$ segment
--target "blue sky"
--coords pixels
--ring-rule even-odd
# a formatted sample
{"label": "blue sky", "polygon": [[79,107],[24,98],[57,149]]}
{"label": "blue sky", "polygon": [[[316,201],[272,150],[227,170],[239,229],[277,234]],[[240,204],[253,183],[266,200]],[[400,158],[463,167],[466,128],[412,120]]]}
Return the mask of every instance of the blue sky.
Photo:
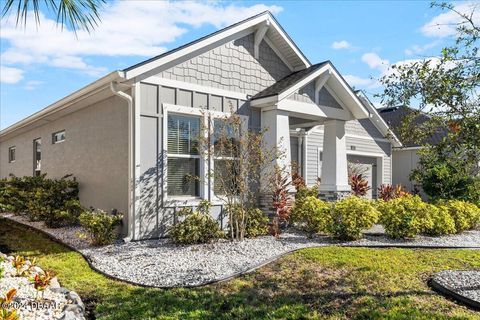
{"label": "blue sky", "polygon": [[[430,1],[358,1],[342,2],[338,1],[216,2],[196,2],[122,1],[108,3],[101,11],[102,23],[93,33],[79,32],[77,39],[69,29],[61,31],[55,24],[52,15],[44,11],[39,28],[35,26],[33,17],[27,28],[16,27],[12,17],[2,18],[0,37],[1,41],[0,60],[0,128],[4,128],[43,108],[111,71],[122,69],[219,29],[253,14],[269,9],[312,63],[330,59],[350,84],[358,89],[364,89],[377,106],[380,101],[372,95],[382,91],[377,79],[388,72],[390,65],[437,55],[443,46],[452,40],[454,15],[430,8]],[[455,2],[456,6],[463,11],[473,2]]]}

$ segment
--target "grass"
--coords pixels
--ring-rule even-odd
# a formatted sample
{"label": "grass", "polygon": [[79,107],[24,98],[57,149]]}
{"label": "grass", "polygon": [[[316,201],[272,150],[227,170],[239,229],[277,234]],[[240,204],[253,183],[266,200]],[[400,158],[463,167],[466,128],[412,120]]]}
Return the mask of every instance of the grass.
{"label": "grass", "polygon": [[192,289],[154,289],[135,286],[112,280],[94,272],[80,255],[38,233],[6,220],[0,220],[0,246],[6,246],[18,254],[37,258],[40,266],[55,271],[62,285],[78,292],[85,301],[93,301],[94,314],[99,319],[319,319],[480,319],[480,314],[458,305],[431,291],[426,283],[432,273],[445,269],[459,269],[480,268],[480,251],[468,250],[427,250],[347,248],[331,247],[307,249],[288,255],[256,272],[225,283]]}

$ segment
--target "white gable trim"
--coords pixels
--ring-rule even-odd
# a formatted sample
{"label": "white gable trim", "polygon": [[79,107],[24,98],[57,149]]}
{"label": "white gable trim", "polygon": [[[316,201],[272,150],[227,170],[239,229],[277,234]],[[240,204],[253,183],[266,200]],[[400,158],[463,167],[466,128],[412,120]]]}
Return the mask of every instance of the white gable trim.
{"label": "white gable trim", "polygon": [[172,52],[162,57],[155,58],[125,71],[125,75],[127,79],[132,79],[154,71],[162,71],[159,69],[166,69],[183,62],[230,41],[234,40],[255,32],[265,27],[265,24],[269,24],[269,28],[272,28],[281,35],[282,38],[296,54],[299,59],[301,60],[305,67],[309,67],[310,64],[303,54],[298,49],[288,36],[278,24],[268,11],[259,15],[232,26],[185,47]]}
{"label": "white gable trim", "polygon": [[251,106],[261,107],[263,105],[271,103],[277,103],[290,96],[309,83],[319,78],[328,77],[324,85],[330,89],[329,91],[332,95],[344,108],[352,113],[355,119],[362,119],[370,117],[370,113],[357,96],[345,82],[340,75],[330,63],[327,63],[326,65],[313,72],[300,81],[294,84],[277,95],[258,99],[251,101]]}
{"label": "white gable trim", "polygon": [[379,114],[376,108],[371,104],[369,99],[360,91],[360,93],[364,98],[367,103],[367,107],[372,115],[372,116],[371,120],[374,125],[385,137],[390,136],[391,136],[391,140],[393,147],[397,148],[402,147],[402,144],[398,138]]}

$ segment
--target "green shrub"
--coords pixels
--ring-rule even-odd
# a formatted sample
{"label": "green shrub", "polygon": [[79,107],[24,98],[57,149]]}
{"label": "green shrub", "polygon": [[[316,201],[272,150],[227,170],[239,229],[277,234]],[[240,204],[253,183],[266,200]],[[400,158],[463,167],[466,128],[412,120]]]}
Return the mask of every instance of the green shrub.
{"label": "green shrub", "polygon": [[61,215],[57,211],[69,211],[67,203],[72,200],[78,200],[78,183],[68,175],[60,179],[46,179],[46,174],[35,177],[26,177],[18,178],[13,176],[8,179],[4,179],[0,180],[0,211],[8,211],[16,213],[26,213],[31,220],[44,220],[51,216]]}
{"label": "green shrub", "polygon": [[455,227],[457,232],[459,233],[465,230],[474,229],[480,226],[480,208],[473,204],[465,201],[459,200],[445,200],[443,201],[439,201],[437,205],[445,206],[455,223]]}
{"label": "green shrub", "polygon": [[331,207],[328,203],[323,201],[319,199],[315,196],[309,196],[301,200],[300,204],[296,204],[295,209],[295,223],[297,227],[306,232],[310,235],[326,232],[327,228],[331,223],[330,222],[331,217],[330,213]]}
{"label": "green shrub", "polygon": [[302,206],[307,197],[317,197],[318,193],[318,187],[316,186],[309,188],[305,186],[300,186],[302,187],[299,187],[295,195],[295,200],[293,208],[290,217],[289,221],[293,223],[297,222],[301,222],[302,217],[302,213],[298,211]]}
{"label": "green shrub", "polygon": [[252,238],[257,237],[263,235],[267,235],[269,231],[269,219],[267,215],[260,209],[256,208],[251,208],[246,210],[246,221],[245,236],[248,238]]}
{"label": "green shrub", "polygon": [[45,214],[45,225],[51,228],[56,228],[70,225],[74,225],[78,223],[79,216],[86,210],[80,204],[79,200],[69,200],[64,204],[64,208],[60,210],[61,209],[56,209],[49,212]]}
{"label": "green shrub", "polygon": [[438,236],[452,234],[456,233],[455,222],[451,216],[447,208],[443,206],[437,206],[430,204],[426,204],[427,209],[431,218],[433,222],[432,228],[428,228],[425,231],[426,234],[432,236]]}
{"label": "green shrub", "polygon": [[220,228],[218,223],[209,214],[210,203],[207,201],[202,201],[196,211],[189,208],[182,209],[178,216],[185,216],[184,220],[174,225],[169,231],[169,235],[174,243],[181,244],[189,244],[208,243],[218,239],[224,236],[223,232]]}
{"label": "green shrub", "polygon": [[433,228],[434,223],[429,212],[429,208],[426,203],[422,201],[420,197],[416,196],[405,196],[403,197],[380,203],[377,206],[380,212],[380,222],[384,228],[387,235],[393,238],[413,238],[417,235]]}
{"label": "green shrub", "polygon": [[330,212],[331,216],[330,223],[327,229],[335,236],[343,240],[352,240],[361,238],[363,230],[370,229],[378,221],[378,212],[369,200],[354,196],[352,196],[334,203]]}
{"label": "green shrub", "polygon": [[116,227],[120,224],[122,220],[123,214],[118,214],[114,212],[110,214],[102,210],[98,209],[94,211],[86,211],[80,214],[79,218],[79,222],[87,232],[91,238],[94,245],[104,245],[112,243],[118,235],[115,233]]}

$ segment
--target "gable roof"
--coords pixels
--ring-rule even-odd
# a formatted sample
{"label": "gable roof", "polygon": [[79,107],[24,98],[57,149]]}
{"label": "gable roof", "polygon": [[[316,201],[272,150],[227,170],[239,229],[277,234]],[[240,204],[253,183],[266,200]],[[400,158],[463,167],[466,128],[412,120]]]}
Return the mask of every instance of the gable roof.
{"label": "gable roof", "polygon": [[259,99],[277,95],[281,93],[287,89],[293,86],[297,83],[323,66],[325,66],[330,61],[325,61],[320,63],[315,64],[305,69],[291,73],[291,74],[281,79],[272,85],[266,88],[252,97],[251,100]]}
{"label": "gable roof", "polygon": [[268,10],[258,14],[186,44],[174,49],[129,67],[123,70],[127,79],[131,79],[140,76],[145,73],[161,67],[166,68],[180,63],[187,60],[191,57],[202,53],[229,41],[239,38],[257,31],[263,26],[267,26],[267,30],[264,36],[266,41],[273,44],[275,48],[272,48],[289,67],[293,70],[303,69],[309,67],[311,63],[293,41],[283,28]]}
{"label": "gable roof", "polygon": [[371,102],[365,94],[361,90],[357,90],[356,93],[360,99],[362,103],[370,112],[372,116],[370,120],[378,130],[381,133],[391,141],[393,146],[398,148],[403,146],[402,142],[399,139],[396,132],[392,130],[388,124],[381,116],[378,111]]}
{"label": "gable roof", "polygon": [[[378,111],[380,115],[390,127],[395,134],[398,135],[404,118],[410,114],[417,111],[413,109],[406,106],[396,106],[394,107],[389,107],[379,108]],[[447,134],[447,130],[440,128],[436,131],[429,137],[423,142],[433,145],[438,144]],[[429,120],[429,116],[424,113],[420,113],[413,119],[413,123],[419,125]],[[403,142],[404,147],[419,147],[421,144],[408,141]]]}
{"label": "gable roof", "polygon": [[289,75],[278,81],[269,87],[263,90],[251,98],[251,105],[259,106],[266,103],[276,103],[286,98],[309,83],[319,80],[323,78],[320,82],[320,87],[326,84],[333,90],[348,109],[357,119],[369,118],[369,111],[361,102],[353,90],[330,61],[325,61],[311,66],[303,70],[297,71]]}

